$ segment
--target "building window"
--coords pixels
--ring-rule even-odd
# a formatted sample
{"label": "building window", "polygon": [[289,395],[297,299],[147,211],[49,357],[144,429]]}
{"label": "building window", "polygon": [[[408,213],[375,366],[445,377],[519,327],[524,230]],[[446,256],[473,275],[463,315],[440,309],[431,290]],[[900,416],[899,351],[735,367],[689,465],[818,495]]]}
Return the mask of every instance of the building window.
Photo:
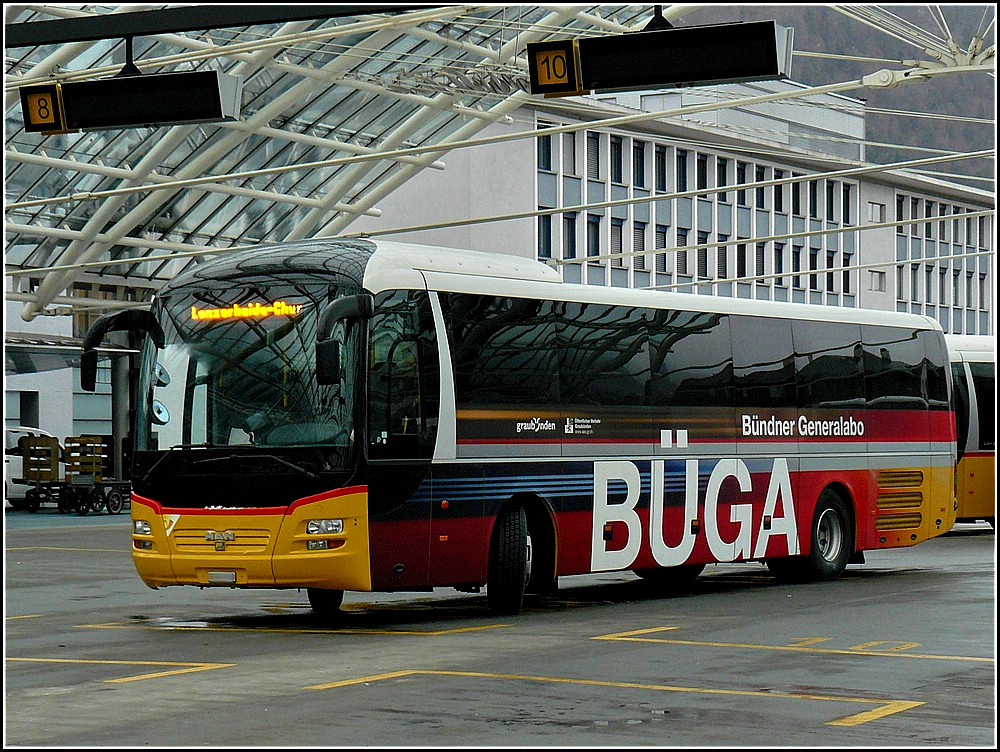
{"label": "building window", "polygon": [[[552,171],[552,136],[537,136],[537,158],[539,170]],[[539,128],[550,127],[550,124],[539,123]]]}
{"label": "building window", "polygon": [[809,268],[811,273],[809,277],[809,286],[810,290],[818,290],[818,274],[816,273],[818,269],[818,265],[819,249],[815,248],[810,248],[809,257]]}
{"label": "building window", "polygon": [[623,183],[623,141],[621,136],[611,135],[610,141],[611,179],[614,183]]}
{"label": "building window", "polygon": [[869,290],[879,292],[885,292],[886,288],[886,275],[884,271],[876,270],[869,270]]}
{"label": "building window", "polygon": [[924,295],[926,303],[931,304],[933,303],[933,266],[929,265],[925,265],[924,274],[924,287],[925,285]]}
{"label": "building window", "polygon": [[[698,279],[709,279],[708,247],[699,247],[697,250],[697,273]],[[699,231],[697,235],[699,246],[709,243],[709,233],[705,231]]]}
{"label": "building window", "polygon": [[577,213],[572,212],[563,214],[563,259],[572,259],[576,258],[576,248],[577,244],[576,239]]}
{"label": "building window", "polygon": [[645,175],[645,164],[646,142],[635,140],[633,142],[633,169],[632,182],[635,187],[644,188],[646,184]]}
{"label": "building window", "polygon": [[826,261],[827,276],[826,281],[826,287],[827,291],[835,291],[835,273],[833,270],[836,265],[836,252],[832,251],[828,251]]}
{"label": "building window", "polygon": [[[538,242],[537,254],[539,259],[550,259],[552,256],[552,216],[547,214],[537,216]],[[540,211],[546,207],[539,207]]]}
{"label": "building window", "polygon": [[568,175],[577,175],[576,152],[576,133],[565,133],[562,135],[563,153],[563,163],[562,168],[564,173]]}
{"label": "building window", "polygon": [[906,300],[905,291],[905,272],[903,264],[896,267],[896,293],[897,301],[901,302]]}
{"label": "building window", "polygon": [[588,214],[587,219],[587,253],[588,257],[599,256],[601,252],[600,233],[601,217],[597,215]]}
{"label": "building window", "polygon": [[895,220],[897,224],[896,229],[897,234],[905,234],[904,214],[905,198],[899,194],[896,198],[896,216]]}
{"label": "building window", "polygon": [[793,287],[797,289],[802,289],[802,282],[801,277],[799,274],[802,268],[802,246],[793,246],[792,255],[792,266],[793,278],[792,276]]}
{"label": "building window", "polygon": [[[688,275],[688,251],[684,249],[676,251],[676,271],[678,275]],[[677,245],[679,250],[688,244],[688,229],[682,228],[677,228]]]}
{"label": "building window", "polygon": [[587,131],[587,175],[588,179],[598,180],[601,178],[600,161],[600,133]]}
{"label": "building window", "polygon": [[868,202],[868,207],[869,221],[873,223],[881,223],[885,222],[885,204],[874,202]]}
{"label": "building window", "polygon": [[[736,164],[736,181],[739,186],[744,186],[747,181],[747,173],[748,163],[738,161]],[[747,206],[746,188],[741,187],[737,187],[737,204],[740,206]]]}
{"label": "building window", "polygon": [[[791,193],[792,213],[797,216],[802,216],[802,203],[801,199],[802,183],[801,181],[790,184]],[[793,174],[793,177],[800,177],[798,176]]]}
{"label": "building window", "polygon": [[924,227],[924,237],[929,239],[933,237],[933,231],[934,223],[928,220],[935,216],[935,205],[933,201],[926,201],[924,215],[925,220]]}
{"label": "building window", "polygon": [[775,281],[776,285],[781,286],[786,285],[782,276],[784,271],[784,243],[775,242],[773,252],[774,260],[774,267],[773,272],[776,276]]}
{"label": "building window", "polygon": [[919,265],[913,263],[910,268],[910,300],[915,303],[919,301]]}
{"label": "building window", "polygon": [[[722,187],[728,185],[729,181],[728,174],[728,159],[717,157],[716,164],[716,179],[717,187]],[[724,203],[728,201],[728,192],[724,191],[719,191],[718,196],[720,201]]]}
{"label": "building window", "polygon": [[[785,184],[778,184],[773,187],[773,199],[775,212],[784,213],[784,193],[786,188]],[[774,170],[774,177],[776,181],[784,178],[784,172],[780,170]]]}
{"label": "building window", "polygon": [[720,234],[718,236],[719,245],[717,251],[717,276],[720,280],[728,278],[728,246],[722,245],[728,241],[728,235]]}
{"label": "building window", "polygon": [[986,273],[980,273],[979,276],[978,288],[979,310],[986,310],[987,294],[986,295],[987,285],[987,277]]}
{"label": "building window", "polygon": [[828,180],[825,181],[826,187],[826,219],[829,221],[835,221],[836,217],[835,206],[835,190],[836,182]]}
{"label": "building window", "polygon": [[765,243],[756,243],[755,274],[757,285],[768,285],[768,280],[764,278],[765,272]]}
{"label": "building window", "polygon": [[843,266],[845,267],[842,272],[842,292],[845,294],[851,294],[852,290],[850,281],[851,277],[851,270],[850,268],[853,256],[854,255],[845,253],[843,256]]}
{"label": "building window", "polygon": [[818,180],[809,180],[809,216],[814,219],[818,218]]}
{"label": "building window", "polygon": [[747,275],[747,252],[745,244],[737,244],[736,249],[736,274],[737,278],[745,278]]}
{"label": "building window", "polygon": [[[755,190],[755,199],[756,207],[760,209],[766,208],[765,199],[765,188],[762,186],[758,186]],[[755,181],[759,183],[766,180],[766,168],[762,166],[756,166]]]}
{"label": "building window", "polygon": [[940,268],[938,275],[938,301],[939,305],[947,305],[947,268]]}
{"label": "building window", "polygon": [[667,151],[665,146],[659,144],[655,146],[654,166],[655,170],[655,190],[661,192],[667,192]]}
{"label": "building window", "polygon": [[624,266],[624,260],[622,256],[623,246],[623,236],[624,220],[619,218],[611,218],[611,247],[610,251],[612,255],[611,261],[611,265],[618,267]]}
{"label": "building window", "polygon": [[633,267],[638,270],[646,270],[645,256],[641,254],[645,249],[645,244],[646,222],[633,221],[633,245],[632,249],[634,253],[639,254],[633,257]]}
{"label": "building window", "polygon": [[844,183],[842,190],[842,220],[845,225],[851,223],[851,186]]}
{"label": "building window", "polygon": [[696,168],[696,188],[699,190],[703,190],[708,188],[708,155],[700,153],[697,155]]}
{"label": "building window", "polygon": [[910,234],[915,236],[919,235],[919,225],[916,221],[919,217],[919,199],[915,198],[911,198],[910,205]]}
{"label": "building window", "polygon": [[[655,225],[654,249],[665,249],[667,238],[667,227],[664,225]],[[666,253],[657,253],[655,256],[655,272],[667,273]]]}
{"label": "building window", "polygon": [[687,161],[687,151],[678,149],[676,153],[676,176],[677,186],[676,190],[679,192],[684,192],[688,190]]}

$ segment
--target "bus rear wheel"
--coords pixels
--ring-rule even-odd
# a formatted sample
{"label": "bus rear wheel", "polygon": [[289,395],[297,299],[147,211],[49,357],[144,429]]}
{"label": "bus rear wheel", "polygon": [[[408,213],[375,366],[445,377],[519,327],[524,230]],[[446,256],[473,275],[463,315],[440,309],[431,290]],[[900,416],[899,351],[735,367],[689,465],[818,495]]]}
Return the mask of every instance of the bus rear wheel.
{"label": "bus rear wheel", "polygon": [[791,557],[766,561],[769,571],[779,580],[796,582],[827,581],[839,578],[845,569],[853,550],[853,528],[850,515],[843,499],[836,491],[827,488],[820,495],[815,508],[811,528],[810,553],[806,556]]}
{"label": "bus rear wheel", "polygon": [[321,617],[333,617],[340,613],[340,608],[344,598],[344,590],[337,590],[314,588],[307,588],[307,593],[310,605],[314,613]]}
{"label": "bus rear wheel", "polygon": [[526,515],[521,505],[512,505],[503,509],[497,520],[491,543],[487,577],[487,598],[491,612],[500,615],[517,615],[520,611],[530,572],[530,542],[528,537]]}

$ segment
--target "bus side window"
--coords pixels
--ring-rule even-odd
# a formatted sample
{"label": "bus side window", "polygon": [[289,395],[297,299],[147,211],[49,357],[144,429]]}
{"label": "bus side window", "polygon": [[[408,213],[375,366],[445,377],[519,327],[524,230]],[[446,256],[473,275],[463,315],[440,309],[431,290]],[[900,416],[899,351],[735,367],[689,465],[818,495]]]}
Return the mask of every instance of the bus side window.
{"label": "bus side window", "polygon": [[379,294],[376,299],[376,311],[372,325],[369,370],[369,456],[374,459],[428,457],[432,454],[437,423],[438,389],[438,370],[436,341],[426,293],[417,291],[393,291]]}
{"label": "bus side window", "polygon": [[969,364],[977,401],[977,411],[979,435],[979,450],[995,450],[996,399],[995,395],[996,383],[994,367],[992,363],[973,362]]}
{"label": "bus side window", "polygon": [[956,415],[957,433],[957,446],[960,459],[967,447],[969,430],[970,402],[964,363],[955,361],[952,365],[953,380],[952,405]]}

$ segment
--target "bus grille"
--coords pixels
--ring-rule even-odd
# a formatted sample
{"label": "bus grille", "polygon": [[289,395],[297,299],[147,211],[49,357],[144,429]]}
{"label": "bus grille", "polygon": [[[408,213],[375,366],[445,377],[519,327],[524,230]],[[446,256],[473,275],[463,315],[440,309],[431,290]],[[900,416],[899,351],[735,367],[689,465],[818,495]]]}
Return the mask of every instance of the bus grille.
{"label": "bus grille", "polygon": [[923,503],[923,495],[919,492],[896,492],[894,493],[885,493],[879,494],[877,501],[877,507],[879,510],[906,509],[919,509]]}
{"label": "bus grille", "polygon": [[877,485],[881,488],[893,488],[918,487],[922,485],[923,481],[923,472],[918,470],[904,470],[902,471],[879,471],[877,478]]}
{"label": "bus grille", "polygon": [[912,513],[903,513],[879,515],[876,521],[876,530],[890,530],[916,528],[920,527],[922,520],[922,515],[918,512]]}
{"label": "bus grille", "polygon": [[237,528],[223,531],[187,530],[175,531],[172,536],[176,551],[183,553],[205,553],[213,551],[222,551],[233,554],[259,553],[267,550],[270,539],[270,532],[265,529],[242,529]]}

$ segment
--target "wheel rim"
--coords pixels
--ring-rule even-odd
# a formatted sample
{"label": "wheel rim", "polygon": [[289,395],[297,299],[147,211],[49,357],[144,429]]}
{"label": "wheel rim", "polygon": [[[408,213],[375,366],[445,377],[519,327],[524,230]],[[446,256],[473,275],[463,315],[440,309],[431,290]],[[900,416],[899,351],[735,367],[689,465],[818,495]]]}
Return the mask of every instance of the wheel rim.
{"label": "wheel rim", "polygon": [[822,513],[818,522],[816,533],[816,542],[819,553],[825,561],[831,562],[837,560],[843,546],[843,529],[840,517],[834,509],[826,509]]}

